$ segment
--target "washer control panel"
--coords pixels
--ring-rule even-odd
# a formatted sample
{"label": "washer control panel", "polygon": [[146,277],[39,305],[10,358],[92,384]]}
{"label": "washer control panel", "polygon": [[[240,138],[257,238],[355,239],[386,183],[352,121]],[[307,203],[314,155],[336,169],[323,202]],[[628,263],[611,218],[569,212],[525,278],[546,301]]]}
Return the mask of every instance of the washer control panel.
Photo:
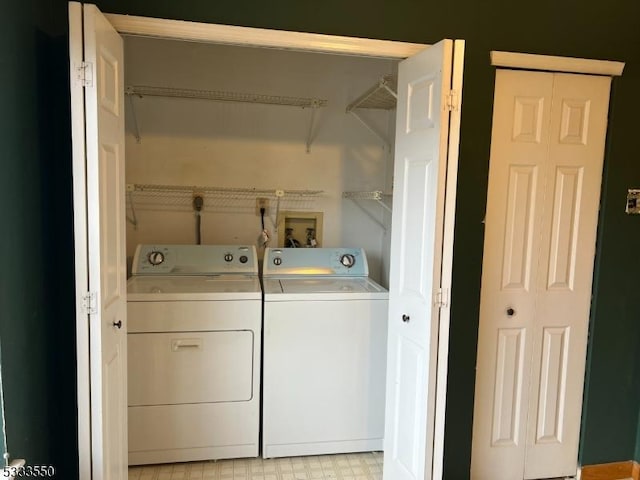
{"label": "washer control panel", "polygon": [[235,245],[179,245],[154,244],[150,245],[138,245],[133,261],[132,270],[132,275],[210,275],[236,273],[249,274],[258,274],[258,266],[256,250],[254,246]]}
{"label": "washer control panel", "polygon": [[368,276],[368,266],[365,253],[362,248],[267,248],[265,252],[263,276],[296,276],[300,275],[311,276]]}

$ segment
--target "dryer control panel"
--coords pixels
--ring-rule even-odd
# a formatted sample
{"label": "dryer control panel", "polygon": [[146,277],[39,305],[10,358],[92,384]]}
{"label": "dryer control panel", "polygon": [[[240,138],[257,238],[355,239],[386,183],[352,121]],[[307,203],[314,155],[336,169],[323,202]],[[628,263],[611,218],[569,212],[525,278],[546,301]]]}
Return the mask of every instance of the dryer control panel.
{"label": "dryer control panel", "polygon": [[138,245],[133,261],[132,275],[210,275],[235,273],[244,274],[258,274],[258,266],[256,250],[254,246],[237,245],[182,245],[151,244],[147,245]]}
{"label": "dryer control panel", "polygon": [[368,276],[368,266],[365,251],[361,248],[266,248],[265,253],[263,271],[264,277],[273,276],[337,276],[364,277]]}

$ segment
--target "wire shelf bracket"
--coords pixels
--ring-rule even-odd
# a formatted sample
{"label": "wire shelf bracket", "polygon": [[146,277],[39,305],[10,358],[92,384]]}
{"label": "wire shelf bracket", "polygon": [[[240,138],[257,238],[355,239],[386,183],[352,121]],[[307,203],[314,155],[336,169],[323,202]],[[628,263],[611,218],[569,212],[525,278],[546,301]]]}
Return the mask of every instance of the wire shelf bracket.
{"label": "wire shelf bracket", "polygon": [[371,219],[382,227],[385,232],[388,230],[387,226],[370,212],[369,210],[363,207],[360,201],[365,200],[372,200],[378,203],[385,210],[390,213],[392,213],[392,208],[387,202],[391,197],[391,195],[378,190],[379,191],[351,191],[343,192],[343,198],[352,200],[355,205],[359,208]]}
{"label": "wire shelf bracket", "polygon": [[313,130],[317,108],[325,107],[329,102],[325,99],[258,94],[223,91],[176,88],[139,85],[130,85],[125,88],[125,94],[129,99],[129,103],[132,113],[134,133],[137,143],[141,142],[140,132],[135,112],[135,105],[132,98],[157,97],[208,100],[222,102],[247,103],[286,106],[312,110],[306,141],[306,151],[310,154]]}
{"label": "wire shelf bracket", "polygon": [[389,74],[380,78],[377,84],[373,86],[346,107],[346,113],[351,114],[360,122],[372,133],[384,142],[385,146],[390,150],[390,141],[363,118],[356,110],[363,109],[391,110],[395,108],[397,103],[397,78],[393,75]]}

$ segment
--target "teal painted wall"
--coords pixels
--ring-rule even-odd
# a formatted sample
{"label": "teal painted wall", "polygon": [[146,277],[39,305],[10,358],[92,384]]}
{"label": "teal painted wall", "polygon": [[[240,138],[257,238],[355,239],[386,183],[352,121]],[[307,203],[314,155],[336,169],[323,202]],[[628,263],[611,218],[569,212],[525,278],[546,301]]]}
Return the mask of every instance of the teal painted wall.
{"label": "teal painted wall", "polygon": [[24,458],[31,464],[55,465],[59,478],[77,478],[75,387],[73,274],[72,213],[67,61],[66,14],[64,4],[42,0],[22,0],[18,2],[3,1],[0,25],[3,40],[0,49],[0,217],[0,266],[0,339],[8,450],[13,458]]}
{"label": "teal painted wall", "polygon": [[[635,0],[545,0],[523,3],[501,0],[441,2],[418,0],[367,0],[311,2],[306,0],[215,2],[200,0],[177,2],[165,0],[97,1],[103,11],[218,23],[428,43],[444,38],[464,38],[467,42],[455,251],[450,365],[445,454],[445,478],[455,480],[468,478],[469,467],[483,233],[490,141],[494,70],[489,64],[490,49],[627,61],[624,77],[614,80],[599,230],[585,404],[580,455],[584,464],[626,460],[638,455],[636,444],[640,398],[640,321],[640,295],[636,293],[640,258],[632,249],[640,233],[640,218],[623,214],[626,188],[640,186],[640,167],[636,145],[636,112],[640,110],[640,27],[640,3]],[[0,206],[3,223],[0,247],[4,269],[0,287],[0,338],[7,375],[6,388],[8,444],[13,454],[40,460],[55,458],[69,466],[67,478],[74,478],[75,391],[73,365],[73,321],[69,134],[66,77],[64,46],[66,3],[60,0],[24,0],[20,2],[4,2],[0,24],[5,40],[0,46],[0,85],[3,93],[0,126]]]}

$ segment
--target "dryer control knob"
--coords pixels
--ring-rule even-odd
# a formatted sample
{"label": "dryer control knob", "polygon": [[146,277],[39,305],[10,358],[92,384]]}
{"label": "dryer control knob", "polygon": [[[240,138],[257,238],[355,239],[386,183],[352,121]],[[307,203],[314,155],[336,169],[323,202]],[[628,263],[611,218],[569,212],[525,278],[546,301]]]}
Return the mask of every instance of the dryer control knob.
{"label": "dryer control knob", "polygon": [[159,265],[163,263],[165,259],[165,257],[163,253],[159,251],[151,251],[147,256],[148,261],[151,265],[155,266]]}
{"label": "dryer control knob", "polygon": [[275,257],[273,260],[274,265],[278,266],[282,264],[282,260],[281,257]]}
{"label": "dryer control knob", "polygon": [[233,255],[229,253],[228,253],[224,255],[224,260],[227,262],[231,262],[233,259]]}
{"label": "dryer control knob", "polygon": [[240,263],[247,263],[248,259],[248,257],[244,255],[240,256],[239,259]]}
{"label": "dryer control knob", "polygon": [[351,254],[345,254],[340,257],[340,263],[344,266],[348,268],[350,268],[354,266],[356,262],[355,256]]}

